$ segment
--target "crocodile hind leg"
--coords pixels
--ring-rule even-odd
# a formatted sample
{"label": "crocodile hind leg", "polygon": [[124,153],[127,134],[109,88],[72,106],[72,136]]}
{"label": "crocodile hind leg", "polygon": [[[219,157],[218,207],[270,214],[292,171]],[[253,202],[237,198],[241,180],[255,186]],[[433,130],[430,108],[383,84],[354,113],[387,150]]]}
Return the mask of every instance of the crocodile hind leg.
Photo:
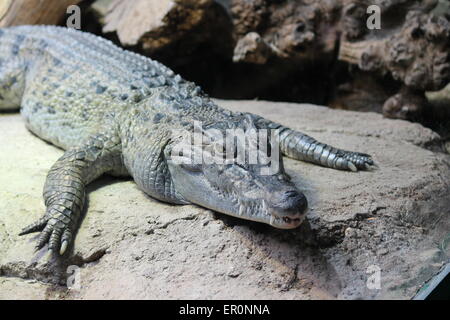
{"label": "crocodile hind leg", "polygon": [[263,118],[258,117],[257,123],[260,128],[276,129],[279,130],[280,149],[283,154],[294,159],[310,162],[334,169],[357,171],[370,169],[375,166],[371,156],[367,154],[363,153],[348,151],[333,147],[329,145],[322,143],[307,135],[283,126],[279,124]]}
{"label": "crocodile hind leg", "polygon": [[12,110],[19,109],[22,99],[23,94],[25,87],[25,81],[26,65],[21,59],[17,58],[11,58],[13,59],[0,60],[0,110]]}
{"label": "crocodile hind leg", "polygon": [[37,245],[37,249],[41,248],[48,242],[49,250],[63,254],[73,239],[85,201],[85,186],[100,176],[104,173],[119,170],[123,167],[121,157],[119,139],[109,134],[99,134],[89,139],[78,147],[70,149],[54,164],[48,173],[43,193],[46,209],[44,216],[34,223],[22,230],[20,235],[41,231]]}

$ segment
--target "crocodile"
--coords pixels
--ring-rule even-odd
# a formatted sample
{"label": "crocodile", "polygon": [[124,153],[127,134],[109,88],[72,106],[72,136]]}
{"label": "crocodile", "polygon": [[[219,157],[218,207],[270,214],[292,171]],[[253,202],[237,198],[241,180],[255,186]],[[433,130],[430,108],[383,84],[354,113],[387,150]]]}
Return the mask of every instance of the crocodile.
{"label": "crocodile", "polygon": [[[43,190],[46,211],[42,217],[21,231],[19,235],[40,232],[36,247],[37,251],[48,244],[48,250],[57,255],[64,255],[73,242],[85,205],[87,185],[104,174],[120,177],[131,177],[144,193],[161,201],[174,204],[194,204],[223,214],[267,224],[280,229],[294,229],[304,221],[308,206],[306,197],[294,184],[284,169],[282,155],[336,169],[354,171],[371,169],[375,165],[371,155],[342,150],[320,142],[309,136],[254,114],[242,112],[232,112],[220,107],[195,84],[184,79],[159,62],[119,47],[107,40],[89,33],[57,26],[17,26],[0,29],[0,110],[19,110],[28,130],[40,138],[66,151],[49,170]],[[238,139],[231,149],[232,157],[226,161],[190,163],[179,159],[197,155],[208,147],[221,146],[210,134],[211,129],[224,134],[228,130],[242,130],[246,137],[253,130],[270,130],[278,133],[265,148],[278,160],[277,170],[262,172],[270,163],[254,163],[247,160],[236,161],[237,148],[246,142]],[[178,147],[185,145],[196,130],[202,135],[200,147],[192,147],[186,156]],[[256,142],[256,148],[261,148],[265,144]]]}

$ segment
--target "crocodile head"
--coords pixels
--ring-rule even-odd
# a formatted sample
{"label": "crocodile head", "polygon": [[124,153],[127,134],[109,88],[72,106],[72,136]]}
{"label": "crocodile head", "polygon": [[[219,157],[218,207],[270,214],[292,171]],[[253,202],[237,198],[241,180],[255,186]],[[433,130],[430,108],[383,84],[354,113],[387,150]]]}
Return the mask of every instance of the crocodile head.
{"label": "crocodile head", "polygon": [[[250,163],[247,156],[245,161],[236,161],[236,152],[239,148],[239,139],[234,148],[234,158],[229,161],[211,161],[211,150],[217,150],[217,144],[203,141],[202,148],[193,148],[186,145],[180,137],[177,142],[177,156],[181,156],[178,150],[182,150],[181,155],[185,161],[175,160],[173,148],[167,148],[165,157],[170,172],[171,178],[177,192],[184,200],[210,209],[218,212],[244,219],[265,223],[280,229],[290,229],[298,227],[303,221],[307,207],[307,201],[304,195],[298,191],[284,170],[281,154],[276,157],[278,163],[276,171],[270,170],[269,164]],[[191,160],[198,156],[203,157],[199,163]],[[190,158],[182,153],[186,150],[190,150]]]}

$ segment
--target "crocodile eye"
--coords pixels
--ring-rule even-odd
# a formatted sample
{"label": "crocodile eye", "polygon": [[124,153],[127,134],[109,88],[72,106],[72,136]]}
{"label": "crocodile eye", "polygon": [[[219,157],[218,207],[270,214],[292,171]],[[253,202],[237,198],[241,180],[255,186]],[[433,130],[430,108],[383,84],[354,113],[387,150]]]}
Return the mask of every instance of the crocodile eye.
{"label": "crocodile eye", "polygon": [[202,166],[201,164],[183,163],[179,165],[182,166],[180,167],[188,171],[195,172],[201,172],[202,170]]}
{"label": "crocodile eye", "polygon": [[195,172],[201,172],[202,170],[202,166],[201,164],[189,163],[182,163],[180,166],[184,169],[188,171]]}

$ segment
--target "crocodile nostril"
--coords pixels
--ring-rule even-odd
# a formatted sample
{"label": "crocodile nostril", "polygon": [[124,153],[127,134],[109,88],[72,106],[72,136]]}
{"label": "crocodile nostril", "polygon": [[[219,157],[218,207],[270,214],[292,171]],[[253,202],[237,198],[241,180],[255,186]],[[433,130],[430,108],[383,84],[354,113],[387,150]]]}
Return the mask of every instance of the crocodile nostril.
{"label": "crocodile nostril", "polygon": [[296,193],[298,194],[294,197],[292,197],[292,201],[291,206],[292,204],[292,209],[297,212],[302,214],[306,211],[307,207],[307,200],[305,196],[301,193]]}
{"label": "crocodile nostril", "polygon": [[307,208],[307,200],[305,196],[301,193],[299,191],[290,189],[291,190],[284,190],[273,192],[270,196],[269,203],[272,210],[275,215],[282,217],[288,216],[289,217],[297,217],[305,212]]}
{"label": "crocodile nostril", "polygon": [[284,191],[284,195],[287,197],[297,197],[299,194],[299,192],[295,190],[287,190],[289,191]]}

